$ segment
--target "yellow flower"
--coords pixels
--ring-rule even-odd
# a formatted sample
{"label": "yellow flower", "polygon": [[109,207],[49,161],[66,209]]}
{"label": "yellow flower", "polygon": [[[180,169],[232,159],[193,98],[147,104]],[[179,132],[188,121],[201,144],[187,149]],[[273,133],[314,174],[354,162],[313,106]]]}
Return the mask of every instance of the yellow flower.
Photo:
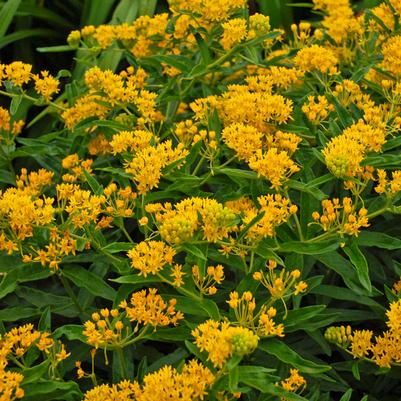
{"label": "yellow flower", "polygon": [[324,74],[336,74],[337,72],[338,59],[333,51],[329,49],[315,44],[309,47],[305,47],[298,51],[294,59],[294,63],[301,71],[306,72],[318,71]]}
{"label": "yellow flower", "polygon": [[256,348],[258,343],[259,337],[250,330],[243,327],[231,327],[229,322],[217,322],[213,320],[209,320],[197,326],[192,332],[195,339],[195,343],[201,351],[206,351],[208,354],[208,359],[212,362],[215,367],[221,368],[232,355],[245,355],[253,352]]}
{"label": "yellow flower", "polygon": [[41,71],[42,78],[38,75],[34,75],[33,78],[35,82],[35,88],[36,92],[43,96],[46,102],[50,101],[53,95],[58,93],[60,89],[59,88],[59,81],[49,74],[48,71]]}
{"label": "yellow flower", "polygon": [[148,242],[141,242],[128,252],[128,256],[131,260],[131,266],[141,272],[139,274],[145,277],[149,274],[157,274],[167,264],[172,264],[175,253],[175,250],[163,242],[159,241],[150,241]]}
{"label": "yellow flower", "polygon": [[15,61],[5,66],[6,78],[12,82],[15,86],[21,86],[29,82],[31,78],[31,73],[32,65],[24,63],[20,61]]}
{"label": "yellow flower", "polygon": [[228,50],[246,38],[247,34],[247,29],[246,20],[239,18],[234,18],[222,24],[223,30],[223,35],[221,41],[222,46],[226,50]]}
{"label": "yellow flower", "polygon": [[249,164],[250,168],[258,173],[258,176],[262,176],[266,178],[271,182],[272,188],[276,189],[280,188],[291,175],[299,171],[300,169],[290,157],[286,151],[278,151],[277,148],[270,148],[267,152],[257,151],[249,160]]}

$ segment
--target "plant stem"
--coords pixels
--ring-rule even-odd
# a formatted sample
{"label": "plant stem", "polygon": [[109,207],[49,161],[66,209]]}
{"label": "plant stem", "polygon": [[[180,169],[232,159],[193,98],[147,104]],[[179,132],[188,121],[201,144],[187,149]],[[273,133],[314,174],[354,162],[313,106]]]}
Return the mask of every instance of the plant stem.
{"label": "plant stem", "polygon": [[85,311],[82,308],[75,294],[72,289],[68,280],[61,274],[60,273],[59,277],[62,284],[65,290],[71,299],[77,309],[81,315],[85,315]]}
{"label": "plant stem", "polygon": [[128,372],[124,356],[123,349],[120,347],[119,347],[115,349],[118,357],[121,369],[122,377],[122,379],[128,379]]}

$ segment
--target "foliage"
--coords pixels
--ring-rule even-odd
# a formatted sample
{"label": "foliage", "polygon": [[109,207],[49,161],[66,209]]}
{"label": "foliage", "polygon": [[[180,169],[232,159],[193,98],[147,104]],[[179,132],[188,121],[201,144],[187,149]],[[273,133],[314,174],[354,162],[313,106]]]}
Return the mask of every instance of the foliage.
{"label": "foliage", "polygon": [[[296,4],[287,9],[281,3],[260,1],[260,9],[270,16],[251,12],[245,0],[170,1],[165,13],[157,2],[68,2],[81,13],[83,26],[68,33],[67,44],[42,45],[32,64],[15,59],[0,64],[0,180],[2,188],[0,195],[0,398],[6,400],[273,400],[392,400],[400,398],[401,327],[400,200],[401,58],[400,3],[390,0],[353,10],[348,0],[316,0],[308,7],[314,14],[314,22],[290,23]],[[31,2],[25,0],[4,2],[0,11],[0,40],[5,46],[19,38],[9,31]],[[50,74],[37,59],[75,53],[75,67]],[[32,18],[48,18],[50,31],[60,22],[57,1],[50,8],[33,8]]]}

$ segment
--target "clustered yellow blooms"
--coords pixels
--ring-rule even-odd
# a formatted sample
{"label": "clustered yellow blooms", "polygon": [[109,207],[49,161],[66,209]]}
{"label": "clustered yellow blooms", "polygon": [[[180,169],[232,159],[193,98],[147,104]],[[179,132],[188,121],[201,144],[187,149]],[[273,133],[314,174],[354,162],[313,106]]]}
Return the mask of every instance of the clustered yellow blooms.
{"label": "clustered yellow blooms", "polygon": [[401,300],[390,303],[390,309],[386,311],[388,330],[384,331],[381,335],[373,337],[373,331],[369,330],[352,330],[351,326],[331,327],[326,330],[325,335],[326,339],[337,344],[346,349],[356,358],[363,358],[371,360],[379,366],[390,368],[392,364],[399,364],[401,361],[401,345],[400,341],[401,329]]}
{"label": "clustered yellow blooms", "polygon": [[[140,339],[145,333],[148,327],[153,327],[154,331],[158,327],[167,326],[171,324],[176,325],[179,320],[183,319],[183,314],[179,311],[175,310],[176,301],[173,297],[167,304],[157,292],[156,288],[150,288],[147,290],[142,290],[132,294],[129,303],[126,301],[122,301],[119,306],[120,309],[114,309],[110,310],[106,308],[92,314],[92,319],[84,323],[84,328],[83,333],[87,338],[87,343],[93,347],[105,349],[122,348]],[[140,324],[142,328],[140,331]]]}
{"label": "clustered yellow blooms", "polygon": [[25,123],[24,120],[13,121],[9,111],[6,109],[0,106],[0,142],[4,142],[5,145],[11,145],[18,134],[20,134],[23,127]]}
{"label": "clustered yellow blooms", "polygon": [[268,290],[273,301],[279,300],[292,295],[297,295],[303,292],[307,289],[307,284],[303,281],[297,281],[301,275],[301,272],[297,269],[291,271],[287,271],[283,268],[281,269],[277,269],[277,262],[273,260],[270,260],[266,263],[267,271],[258,271],[253,274],[253,278],[258,281]]}
{"label": "clustered yellow blooms", "polygon": [[215,242],[227,237],[234,228],[235,214],[228,208],[213,199],[192,197],[185,199],[173,206],[171,203],[146,205],[145,210],[149,213],[155,214],[155,219],[157,223],[159,232],[161,237],[170,244],[178,244],[191,241],[199,230],[202,232],[202,237],[209,242]]}
{"label": "clustered yellow blooms", "polygon": [[79,180],[83,181],[87,180],[85,178],[84,171],[90,174],[93,172],[91,167],[93,163],[92,159],[81,160],[77,153],[66,156],[62,161],[62,165],[63,169],[70,170],[70,173],[63,174],[62,179],[65,182],[75,182]]}
{"label": "clustered yellow blooms", "polygon": [[3,232],[9,239],[15,243],[33,236],[33,231],[34,227],[39,227],[48,225],[53,221],[55,211],[53,205],[55,199],[38,196],[33,196],[28,192],[23,189],[14,188],[10,188],[0,193],[0,219],[1,225],[4,230]]}
{"label": "clustered yellow blooms", "polygon": [[[300,375],[298,370],[296,369],[290,369],[290,376],[284,380],[278,383],[276,383],[276,386],[280,386],[281,387],[288,392],[297,393],[301,393],[305,390],[307,383],[304,377]],[[286,396],[281,398],[282,401],[286,401],[287,400]]]}
{"label": "clustered yellow blooms", "polygon": [[121,131],[117,134],[113,135],[112,139],[109,144],[110,144],[111,150],[114,155],[126,152],[130,152],[135,153],[146,148],[150,145],[153,136],[152,132],[144,130],[136,130],[134,131]]}
{"label": "clustered yellow blooms", "polygon": [[313,220],[319,224],[323,229],[325,231],[337,231],[341,236],[344,234],[359,236],[360,228],[369,226],[367,214],[367,209],[363,207],[358,210],[357,212],[351,198],[347,197],[342,199],[342,204],[339,198],[330,199],[326,199],[322,201],[323,214],[316,211],[312,214]]}
{"label": "clustered yellow blooms", "polygon": [[104,384],[97,386],[93,389],[86,392],[85,396],[83,401],[103,401],[108,400],[131,401],[152,401],[156,400],[185,401],[199,401],[204,400],[210,387],[212,386],[215,380],[214,374],[206,367],[196,360],[192,360],[184,364],[184,365],[179,371],[170,365],[167,365],[152,373],[145,375],[142,385],[135,381],[131,382],[127,380],[121,382],[117,384],[109,385]]}
{"label": "clustered yellow blooms", "polygon": [[138,126],[153,122],[160,119],[160,115],[156,109],[156,99],[157,95],[145,89],[145,80],[147,75],[143,69],[139,68],[135,71],[133,67],[129,67],[118,74],[116,74],[109,70],[103,71],[98,67],[93,67],[85,72],[85,78],[86,92],[76,100],[73,106],[65,110],[62,114],[66,127],[71,130],[81,121],[90,117],[96,117],[100,119],[105,119],[114,107],[119,107],[124,110],[128,104],[134,106],[137,112],[136,119]]}
{"label": "clustered yellow blooms", "polygon": [[131,260],[131,266],[135,269],[139,270],[139,274],[145,277],[149,274],[156,274],[163,269],[166,264],[172,264],[176,251],[171,247],[162,241],[142,241],[128,252],[128,256]]}
{"label": "clustered yellow blooms", "polygon": [[332,138],[325,148],[322,151],[328,169],[337,177],[354,177],[362,171],[361,163],[368,152],[380,152],[383,145],[386,141],[386,132],[381,128],[377,128],[365,123],[363,120],[359,120],[358,122],[344,130],[342,134]]}
{"label": "clustered yellow blooms", "polygon": [[346,40],[349,35],[358,34],[362,33],[363,29],[363,23],[361,19],[355,17],[349,0],[313,0],[314,5],[314,9],[321,10],[326,14],[321,24],[326,30],[328,35],[339,45]]}
{"label": "clustered yellow blooms", "polygon": [[309,47],[305,47],[299,50],[294,58],[295,66],[303,72],[317,72],[330,75],[335,74],[338,72],[337,66],[339,61],[333,50],[324,47],[316,44]]}
{"label": "clustered yellow blooms", "polygon": [[205,275],[202,275],[199,266],[195,265],[192,268],[192,276],[194,283],[199,290],[201,295],[214,295],[217,291],[216,284],[221,284],[224,279],[224,267],[220,264],[216,266],[208,266],[206,269]]}
{"label": "clustered yellow blooms", "polygon": [[23,366],[23,358],[27,351],[34,345],[39,350],[44,352],[51,362],[53,371],[61,361],[69,357],[70,353],[67,353],[64,346],[61,342],[56,342],[51,338],[49,333],[45,332],[41,332],[34,329],[32,324],[27,324],[23,326],[15,327],[0,337],[0,399],[6,401],[11,401],[25,397],[24,391],[20,386],[25,377],[22,374],[14,371],[6,370],[10,361]]}
{"label": "clustered yellow blooms", "polygon": [[375,191],[380,194],[384,194],[388,197],[393,198],[401,189],[401,170],[396,170],[391,172],[391,179],[388,179],[386,170],[381,169],[377,169],[377,174],[378,178],[377,179],[378,183],[375,187]]}
{"label": "clustered yellow blooms", "polygon": [[148,146],[137,151],[132,159],[125,161],[125,171],[132,175],[132,179],[136,185],[139,194],[145,194],[154,188],[157,188],[161,178],[163,169],[174,163],[174,168],[180,168],[184,163],[184,158],[188,155],[188,151],[184,148],[183,144],[179,144],[174,149],[171,139],[153,146]]}
{"label": "clustered yellow blooms", "polygon": [[308,96],[307,102],[302,105],[302,110],[310,121],[314,124],[319,125],[322,121],[326,120],[330,113],[335,109],[333,104],[330,104],[325,96],[322,96]]}
{"label": "clustered yellow blooms", "polygon": [[22,90],[23,85],[28,84],[32,79],[35,84],[35,91],[42,96],[45,102],[50,102],[53,96],[59,92],[59,81],[50,75],[48,71],[42,71],[37,75],[31,73],[32,65],[19,61],[15,61],[9,64],[0,64],[0,84],[1,86],[5,80],[11,82],[14,86],[18,87]]}
{"label": "clustered yellow blooms", "polygon": [[238,292],[234,291],[230,293],[230,298],[227,302],[230,307],[234,310],[236,321],[241,327],[246,327],[259,337],[266,337],[275,336],[284,337],[284,324],[276,324],[273,319],[276,315],[277,311],[274,307],[264,304],[256,314],[256,304],[254,296],[250,291],[245,291],[240,298]]}
{"label": "clustered yellow blooms", "polygon": [[244,327],[240,327],[232,326],[229,321],[218,322],[213,320],[209,320],[197,326],[191,333],[195,339],[195,343],[200,350],[208,352],[208,358],[216,368],[222,368],[229,358],[234,355],[238,355],[243,356],[251,353],[257,348],[259,337],[250,330]]}
{"label": "clustered yellow blooms", "polygon": [[[228,201],[225,205],[236,213],[240,214],[241,222],[237,231],[241,232],[244,228],[248,226],[248,230],[244,237],[245,243],[255,244],[267,237],[271,238],[275,236],[275,229],[282,224],[288,221],[289,218],[296,213],[298,209],[296,205],[292,205],[288,199],[278,194],[268,194],[270,195],[261,196],[257,198],[259,205],[257,206],[253,201],[246,197],[242,197],[234,201]],[[249,227],[248,225],[257,217],[263,214],[261,218]]]}

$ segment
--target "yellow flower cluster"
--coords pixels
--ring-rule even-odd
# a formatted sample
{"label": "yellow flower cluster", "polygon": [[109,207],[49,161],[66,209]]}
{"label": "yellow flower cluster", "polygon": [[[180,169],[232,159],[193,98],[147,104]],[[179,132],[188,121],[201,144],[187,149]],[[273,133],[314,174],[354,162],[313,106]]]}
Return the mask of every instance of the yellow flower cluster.
{"label": "yellow flower cluster", "polygon": [[35,90],[38,94],[42,95],[46,102],[51,102],[53,95],[57,94],[60,91],[59,86],[59,81],[49,74],[48,71],[41,71],[40,75],[33,75],[33,79],[35,83]]}
{"label": "yellow flower cluster", "polygon": [[230,298],[227,302],[230,308],[234,309],[236,320],[240,326],[245,327],[251,330],[260,337],[266,337],[275,336],[284,337],[284,324],[276,324],[273,319],[277,315],[277,310],[273,307],[264,304],[256,314],[256,302],[254,296],[250,291],[245,291],[240,298],[239,295],[236,291],[230,292]]}
{"label": "yellow flower cluster", "polygon": [[246,355],[251,353],[257,348],[259,337],[250,330],[244,327],[237,327],[231,326],[229,321],[219,322],[213,320],[209,320],[197,326],[192,332],[195,339],[195,343],[200,350],[208,352],[208,358],[216,368],[222,368],[229,358],[233,355]]}
{"label": "yellow flower cluster", "polygon": [[328,168],[336,177],[354,177],[362,171],[361,163],[368,152],[379,152],[386,141],[385,137],[387,133],[381,128],[376,128],[366,123],[360,119],[358,122],[344,130],[342,134],[332,138],[322,151]]}
{"label": "yellow flower cluster", "polygon": [[169,300],[168,305],[158,293],[156,288],[150,288],[148,289],[133,293],[130,300],[130,304],[127,304],[124,300],[120,305],[121,308],[125,310],[126,317],[132,322],[135,321],[140,324],[153,326],[155,328],[158,326],[166,326],[170,324],[176,325],[184,316],[181,311],[176,311],[175,308],[177,301],[173,298]]}
{"label": "yellow flower cluster", "polygon": [[217,291],[216,284],[221,284],[224,279],[224,268],[222,265],[212,266],[208,266],[206,269],[206,274],[202,277],[199,266],[195,265],[192,268],[192,277],[194,282],[196,286],[199,290],[201,294],[210,295],[214,295]]}
{"label": "yellow flower cluster", "polygon": [[34,262],[41,263],[42,266],[48,266],[52,270],[58,270],[60,264],[65,256],[71,255],[75,255],[76,251],[76,240],[71,237],[69,232],[65,231],[60,234],[54,226],[50,230],[49,244],[43,249],[36,249],[31,246],[32,253],[22,255],[24,263]]}
{"label": "yellow flower cluster", "polygon": [[[124,301],[119,304],[120,309],[114,309],[110,310],[106,308],[92,314],[92,320],[86,321],[84,325],[83,335],[87,337],[87,343],[97,348],[109,349],[118,348],[122,348],[136,341],[143,336],[147,326],[151,326],[155,329],[159,326],[166,326],[170,324],[176,324],[179,320],[183,319],[183,314],[175,310],[176,300],[171,298],[168,305],[157,292],[155,288],[136,292],[131,295],[130,302]],[[144,328],[138,334],[139,326],[141,324]],[[126,319],[132,324],[127,325]]]}
{"label": "yellow flower cluster", "polygon": [[334,105],[330,104],[325,96],[308,96],[307,102],[303,103],[302,110],[303,112],[312,123],[318,125],[327,118],[330,113],[335,110]]}
{"label": "yellow flower cluster", "polygon": [[81,190],[78,186],[74,187],[73,192],[69,194],[65,189],[68,187],[60,185],[57,185],[58,196],[58,200],[66,200],[67,202],[65,209],[72,224],[75,228],[82,229],[83,227],[92,223],[97,223],[99,216],[102,212],[106,200],[105,196],[94,195],[88,190]]}
{"label": "yellow flower cluster", "polygon": [[[284,380],[278,383],[276,383],[276,385],[281,387],[288,392],[298,393],[302,393],[303,391],[306,387],[307,383],[304,377],[300,375],[298,370],[296,369],[290,369],[290,376]],[[287,399],[284,397],[282,397],[282,400],[284,401]]]}
{"label": "yellow flower cluster", "polygon": [[291,295],[297,295],[303,292],[307,289],[307,284],[303,281],[297,281],[301,274],[301,272],[297,269],[290,271],[292,272],[286,271],[283,267],[278,274],[277,271],[277,262],[273,260],[270,260],[266,263],[267,271],[259,271],[254,273],[253,278],[258,281],[269,291],[270,295],[274,301],[277,300],[282,299]]}
{"label": "yellow flower cluster", "polygon": [[139,274],[145,277],[149,274],[156,274],[163,269],[166,264],[172,264],[174,255],[175,255],[176,251],[162,241],[149,241],[147,242],[143,241],[138,244],[128,252],[128,256],[131,260],[131,266],[139,271]]}
{"label": "yellow flower cluster", "polygon": [[388,39],[384,44],[382,50],[383,60],[380,66],[387,71],[392,74],[399,78],[401,77],[401,53],[400,49],[401,41],[401,36],[397,35]]}
{"label": "yellow flower cluster", "polygon": [[114,155],[126,152],[136,153],[148,147],[154,135],[150,131],[140,130],[136,130],[134,131],[122,131],[117,134],[113,135],[112,139],[110,143],[111,148]]}
{"label": "yellow flower cluster", "polygon": [[380,194],[384,194],[392,199],[401,189],[401,170],[396,170],[391,172],[391,179],[389,180],[387,176],[387,172],[382,169],[377,169],[378,182],[375,187],[375,191]]}
{"label": "yellow flower cluster", "polygon": [[314,44],[309,47],[305,47],[299,50],[294,58],[295,66],[299,68],[302,72],[319,72],[323,74],[334,74],[338,73],[337,66],[339,62],[333,50]]}
{"label": "yellow flower cluster", "polygon": [[92,159],[81,160],[77,153],[66,156],[62,161],[62,165],[63,169],[70,170],[70,173],[63,174],[62,178],[64,182],[75,182],[78,180],[86,181],[84,173],[84,169],[87,173],[92,174],[92,169],[91,167],[93,163]]}
{"label": "yellow flower cluster", "polygon": [[331,199],[326,199],[322,201],[323,212],[321,216],[316,210],[312,215],[313,220],[319,224],[323,229],[325,231],[337,231],[341,236],[344,234],[359,236],[360,228],[369,226],[367,214],[367,210],[363,207],[357,212],[351,198],[345,197],[342,202],[337,198]]}
{"label": "yellow flower cluster", "polygon": [[23,326],[15,327],[0,337],[0,399],[6,401],[11,401],[23,398],[25,394],[23,389],[20,386],[25,377],[20,373],[6,370],[10,360],[13,361],[21,361],[31,347],[35,346],[39,350],[44,352],[52,361],[54,368],[63,360],[67,358],[70,354],[65,351],[64,345],[60,342],[56,342],[51,338],[49,333],[45,332],[40,332],[34,329],[32,324],[27,324]]}
{"label": "yellow flower cluster", "polygon": [[281,187],[289,177],[300,170],[296,163],[291,159],[286,151],[280,151],[276,148],[270,148],[267,152],[257,151],[254,156],[251,157],[249,161],[249,165],[251,169],[258,173],[258,175],[270,180],[272,188],[277,189]]}
{"label": "yellow flower cluster", "polygon": [[169,0],[169,4],[172,11],[179,12],[191,11],[191,13],[200,14],[201,19],[210,22],[217,22],[226,20],[235,12],[239,9],[246,7],[246,0],[221,0],[217,2],[213,0],[196,0],[189,2],[185,0]]}
{"label": "yellow flower cluster", "polygon": [[148,146],[141,149],[136,152],[132,160],[126,161],[125,171],[133,176],[132,179],[135,183],[140,194],[145,194],[154,188],[157,188],[162,175],[162,169],[174,163],[175,168],[180,168],[184,163],[183,159],[188,155],[188,151],[184,148],[183,144],[179,144],[174,149],[171,139],[153,146]]}
{"label": "yellow flower cluster", "polygon": [[314,6],[315,9],[324,11],[326,14],[322,22],[323,27],[327,29],[327,33],[337,44],[341,44],[349,35],[363,33],[363,25],[361,20],[354,16],[349,0],[313,0]]}
{"label": "yellow flower cluster", "polygon": [[29,83],[32,79],[35,83],[35,91],[44,98],[45,102],[50,102],[53,96],[59,92],[59,81],[52,76],[48,71],[41,71],[40,74],[32,74],[32,65],[19,61],[15,61],[6,65],[0,63],[0,86],[3,80],[9,81],[14,85],[20,88],[24,85]]}
{"label": "yellow flower cluster", "polygon": [[289,217],[297,212],[298,209],[296,205],[292,205],[288,199],[278,194],[269,194],[269,195],[257,197],[257,199],[260,206],[258,208],[248,197],[243,197],[237,200],[226,202],[226,206],[235,212],[241,214],[242,223],[239,227],[240,231],[246,226],[252,222],[259,214],[264,213],[263,217],[250,227],[249,228],[245,236],[246,242],[255,243],[266,237],[274,237],[276,227],[288,221]]}
{"label": "yellow flower cluster", "polygon": [[4,226],[11,230],[10,236],[14,239],[23,240],[28,237],[32,237],[34,227],[46,226],[53,221],[55,211],[53,205],[54,199],[45,197],[34,197],[22,189],[10,188],[0,194],[0,220]]}
{"label": "yellow flower cluster", "polygon": [[234,18],[222,24],[223,30],[223,35],[221,41],[224,50],[229,50],[235,45],[239,43],[246,38],[247,34],[247,27],[246,20],[239,18]]}
{"label": "yellow flower cluster", "polygon": [[13,121],[10,114],[8,110],[0,106],[0,130],[3,131],[0,136],[0,142],[3,142],[7,145],[11,145],[15,137],[16,136],[21,133],[21,131],[24,125],[25,124],[23,120]]}
{"label": "yellow flower cluster", "polygon": [[71,107],[65,110],[62,114],[66,127],[71,130],[81,121],[90,117],[96,117],[99,119],[104,119],[112,108],[118,106],[124,109],[127,104],[135,106],[138,114],[137,123],[141,125],[158,120],[160,116],[156,109],[156,99],[157,95],[144,89],[147,75],[143,69],[139,68],[135,71],[133,67],[129,67],[118,74],[115,74],[109,70],[103,71],[98,67],[93,67],[85,73],[85,81],[87,92],[76,100],[75,104]]}
{"label": "yellow flower cluster", "polygon": [[[263,85],[255,85],[253,80],[249,80],[246,85],[229,85],[227,91],[223,93],[221,97],[216,99],[217,101],[216,107],[224,125],[227,126],[233,123],[241,123],[253,126],[262,132],[271,132],[271,125],[287,123],[290,120],[293,109],[292,101],[279,94],[274,94]],[[268,85],[271,86],[271,79],[268,79]],[[246,104],[246,109],[242,106]]]}
{"label": "yellow flower cluster", "polygon": [[199,401],[204,400],[208,390],[213,384],[215,380],[213,373],[199,362],[194,360],[184,364],[180,372],[168,364],[155,372],[147,374],[143,380],[142,386],[137,381],[131,382],[127,380],[110,386],[105,384],[97,386],[93,389],[86,392],[85,397],[83,401],[109,401],[113,400],[126,401],[153,401],[156,399],[160,400],[181,401]]}
{"label": "yellow flower cluster", "polygon": [[189,241],[193,239],[197,231],[201,230],[204,239],[210,242],[215,242],[227,237],[230,232],[234,230],[234,223],[235,215],[232,211],[213,199],[192,197],[184,200],[172,206],[169,202],[164,205],[158,204],[151,204],[144,207],[148,213],[154,213],[160,234],[163,239],[169,243],[174,244],[178,244]]}
{"label": "yellow flower cluster", "polygon": [[392,364],[399,364],[401,361],[401,346],[399,341],[401,333],[401,300],[390,303],[390,308],[386,313],[388,330],[384,331],[381,335],[373,337],[373,332],[370,330],[352,330],[350,326],[331,327],[326,330],[325,336],[327,340],[335,343],[349,350],[352,355],[356,358],[367,358],[371,360],[381,367],[391,367]]}

